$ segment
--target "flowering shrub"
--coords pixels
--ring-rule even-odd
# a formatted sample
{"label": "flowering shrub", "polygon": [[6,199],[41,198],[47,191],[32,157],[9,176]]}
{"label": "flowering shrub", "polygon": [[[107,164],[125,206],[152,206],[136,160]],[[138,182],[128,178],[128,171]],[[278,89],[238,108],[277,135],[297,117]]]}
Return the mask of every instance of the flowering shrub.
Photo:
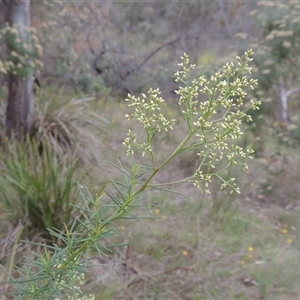
{"label": "flowering shrub", "polygon": [[[244,59],[237,57],[237,65],[233,63],[226,64],[221,71],[208,79],[201,77],[194,79],[190,79],[190,71],[194,69],[195,65],[190,65],[188,55],[182,56],[181,70],[175,74],[177,82],[181,84],[177,92],[183,116],[186,122],[186,136],[164,161],[158,161],[153,148],[153,142],[158,134],[162,131],[176,130],[176,125],[173,119],[169,119],[160,112],[160,106],[164,100],[160,96],[159,90],[150,89],[147,94],[140,97],[129,95],[127,100],[133,112],[126,116],[129,120],[135,119],[141,123],[145,131],[144,140],[138,140],[133,130],[129,130],[124,142],[127,154],[133,157],[132,168],[126,168],[120,163],[114,166],[124,175],[124,181],[117,181],[111,180],[111,186],[114,190],[106,190],[106,201],[103,195],[98,198],[94,198],[85,187],[79,186],[83,202],[81,209],[84,218],[75,219],[70,229],[66,228],[63,233],[53,229],[49,229],[50,233],[63,242],[63,248],[56,245],[48,246],[42,245],[45,250],[43,254],[35,254],[35,259],[30,258],[19,272],[19,277],[10,281],[14,288],[14,294],[17,299],[67,299],[67,290],[75,300],[83,295],[76,284],[80,284],[83,274],[87,272],[88,262],[83,255],[89,250],[95,250],[100,256],[111,249],[107,239],[116,233],[116,221],[121,218],[140,220],[138,216],[134,215],[134,210],[143,198],[143,192],[147,189],[154,188],[158,189],[171,183],[156,184],[154,178],[158,172],[168,164],[172,163],[173,158],[189,150],[197,150],[200,160],[193,175],[179,180],[175,183],[190,182],[205,192],[209,192],[211,180],[215,177],[221,180],[223,188],[228,187],[234,192],[239,192],[233,178],[226,180],[222,177],[223,171],[238,164],[243,168],[247,167],[245,159],[251,156],[252,151],[243,149],[234,143],[243,134],[240,127],[242,118],[250,121],[251,117],[246,114],[249,109],[258,109],[260,102],[253,101],[245,108],[244,100],[247,95],[245,89],[254,87],[256,80],[252,79],[248,80],[246,75],[251,69],[247,66],[251,60],[252,51],[247,51]],[[135,151],[141,151],[142,155],[149,159],[149,165],[143,165],[134,160]],[[225,161],[225,167],[218,171],[215,165],[220,161]],[[203,102],[197,98],[200,93],[204,94],[207,99]]]}
{"label": "flowering shrub", "polygon": [[6,43],[10,50],[6,58],[2,60],[2,62],[0,58],[0,75],[3,74],[11,73],[15,75],[18,75],[23,78],[26,77],[29,71],[34,70],[37,72],[42,68],[43,68],[43,64],[39,58],[41,57],[43,51],[38,39],[36,30],[33,28],[26,28],[25,30],[29,33],[28,36],[29,37],[28,41],[24,41],[21,37],[20,30],[17,25],[13,26],[10,26],[6,23],[5,26],[1,28],[0,33],[0,41],[5,39]]}

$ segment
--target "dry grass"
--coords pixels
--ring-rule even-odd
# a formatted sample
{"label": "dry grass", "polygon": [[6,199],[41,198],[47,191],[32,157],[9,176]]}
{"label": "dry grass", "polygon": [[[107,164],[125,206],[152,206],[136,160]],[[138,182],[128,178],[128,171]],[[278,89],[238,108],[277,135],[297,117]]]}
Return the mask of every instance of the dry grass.
{"label": "dry grass", "polygon": [[96,109],[95,97],[79,98],[73,97],[61,90],[55,93],[51,90],[45,91],[40,91],[36,100],[35,113],[35,117],[31,134],[32,137],[39,142],[45,141],[60,155],[70,151],[77,151],[81,160],[85,163],[92,161],[93,163],[99,159],[95,153],[95,149],[101,149],[103,145],[99,137],[102,132],[106,130],[106,126],[109,122]]}
{"label": "dry grass", "polygon": [[[159,210],[160,220],[146,220],[141,224],[133,224],[125,228],[121,237],[121,241],[135,241],[137,243],[121,249],[105,261],[105,266],[97,267],[91,270],[91,277],[93,281],[86,286],[87,290],[91,290],[98,295],[97,299],[101,299],[102,291],[110,291],[108,299],[294,299],[299,296],[299,288],[297,282],[300,278],[300,268],[297,262],[299,255],[298,251],[299,243],[298,227],[292,227],[285,224],[276,222],[277,212],[273,211],[272,218],[266,216],[244,201],[239,206],[234,212],[227,212],[228,218],[218,219],[218,213],[210,214],[209,198],[205,200],[203,211],[196,213],[199,201],[165,204]],[[153,215],[157,215],[158,210],[154,209]],[[288,220],[288,213],[279,212],[285,215]],[[172,199],[164,199],[171,202]]]}
{"label": "dry grass", "polygon": [[[298,233],[300,228],[299,213],[298,207],[284,205],[273,196],[263,195],[262,190],[262,180],[266,179],[274,184],[274,194],[278,190],[294,203],[295,199],[288,194],[296,188],[296,182],[299,178],[296,156],[284,162],[284,172],[273,182],[267,167],[262,163],[264,159],[260,158],[251,162],[249,173],[237,174],[243,192],[241,196],[233,198],[224,192],[215,192],[210,196],[200,194],[196,189],[186,185],[176,188],[189,196],[190,200],[172,194],[148,193],[149,210],[144,210],[144,214],[160,219],[146,219],[141,223],[120,223],[121,235],[115,238],[120,242],[135,241],[132,245],[120,249],[100,261],[103,265],[94,267],[87,278],[86,291],[94,292],[97,299],[251,299],[296,299],[300,297],[299,281],[300,277],[299,255],[300,237]],[[126,133],[123,115],[123,107],[117,108],[108,105],[105,109],[109,110],[113,122],[105,141],[116,150],[115,156],[124,157],[120,144]],[[192,157],[187,157],[182,160],[175,161],[171,168],[162,173],[158,179],[163,182],[184,175],[193,168]],[[178,136],[164,137],[159,144],[162,157],[180,138],[181,130]],[[180,118],[176,123],[181,126]],[[95,259],[95,265],[100,262]]]}

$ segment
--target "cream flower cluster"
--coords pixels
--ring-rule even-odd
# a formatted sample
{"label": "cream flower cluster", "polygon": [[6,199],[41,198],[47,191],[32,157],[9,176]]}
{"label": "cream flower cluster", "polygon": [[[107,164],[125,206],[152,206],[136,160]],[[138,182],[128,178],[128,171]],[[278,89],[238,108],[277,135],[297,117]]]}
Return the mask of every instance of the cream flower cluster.
{"label": "cream flower cluster", "polygon": [[141,123],[146,131],[147,135],[147,141],[142,143],[138,143],[136,139],[136,135],[131,132],[131,130],[128,131],[128,136],[122,144],[128,148],[126,152],[129,156],[134,154],[134,148],[141,148],[143,151],[143,156],[148,152],[152,152],[151,142],[155,134],[163,130],[167,131],[171,129],[172,130],[175,123],[175,119],[168,120],[160,111],[161,109],[161,104],[165,101],[160,97],[160,93],[159,89],[153,89],[151,88],[146,96],[144,93],[141,98],[129,95],[127,101],[130,103],[127,105],[133,109],[133,113],[129,115],[127,113],[125,116],[128,120],[135,119]]}
{"label": "cream flower cluster", "polygon": [[[240,165],[244,168],[248,168],[244,160],[252,155],[252,150],[245,150],[236,143],[243,133],[241,128],[243,119],[251,122],[251,116],[247,114],[248,109],[258,110],[261,102],[252,100],[246,103],[247,89],[253,89],[258,81],[254,79],[248,79],[247,75],[251,73],[251,69],[248,65],[252,58],[253,53],[250,49],[245,54],[243,59],[237,56],[237,63],[228,63],[219,71],[208,79],[203,76],[190,80],[191,72],[196,66],[190,63],[188,55],[184,54],[181,58],[182,62],[178,65],[181,69],[175,73],[175,81],[181,84],[176,92],[179,97],[178,104],[182,107],[181,111],[186,121],[188,132],[187,136],[166,161],[161,164],[161,168],[174,157],[186,150],[197,150],[200,161],[192,176],[185,179],[204,191],[209,193],[209,184],[214,175],[222,181],[222,188],[228,186],[234,191],[239,192],[233,179],[224,180],[221,173],[234,165]],[[147,152],[152,153],[151,143],[155,133],[173,128],[175,120],[168,120],[160,113],[156,113],[164,100],[159,95],[159,90],[150,89],[147,95],[143,94],[141,98],[128,95],[129,106],[134,110],[132,114],[125,116],[129,119],[135,119],[142,123],[147,135],[147,140],[141,143],[137,142],[136,134],[129,130],[128,135],[123,144],[127,147],[127,154],[134,154],[133,148],[141,148],[144,156]],[[224,167],[218,169],[216,166],[221,160]]]}
{"label": "cream flower cluster", "polygon": [[[184,84],[177,92],[179,96],[179,105],[186,106],[182,111],[189,125],[190,132],[194,133],[196,138],[185,149],[199,149],[198,154],[200,158],[201,162],[195,172],[191,179],[195,186],[209,192],[209,186],[212,176],[216,176],[223,181],[222,188],[229,186],[238,193],[239,191],[232,179],[225,181],[221,175],[221,171],[215,171],[215,164],[225,159],[228,162],[226,168],[239,164],[246,168],[245,158],[250,157],[253,151],[249,149],[245,151],[232,141],[239,139],[243,133],[241,129],[242,119],[251,120],[251,116],[245,112],[249,109],[257,110],[261,102],[257,101],[250,101],[250,107],[245,108],[244,100],[247,95],[246,89],[249,88],[253,89],[257,81],[253,79],[248,80],[247,76],[242,73],[251,73],[251,68],[248,67],[248,63],[252,60],[252,50],[246,52],[243,60],[237,56],[237,64],[229,63],[223,66],[223,69],[207,79],[203,76],[193,80],[189,85],[189,79],[188,72],[196,66],[190,65],[188,56],[185,54],[182,58],[182,63],[178,65],[183,69],[175,74],[177,82]],[[200,101],[198,100],[198,94],[204,94],[208,100]],[[205,168],[206,172],[201,171]]]}

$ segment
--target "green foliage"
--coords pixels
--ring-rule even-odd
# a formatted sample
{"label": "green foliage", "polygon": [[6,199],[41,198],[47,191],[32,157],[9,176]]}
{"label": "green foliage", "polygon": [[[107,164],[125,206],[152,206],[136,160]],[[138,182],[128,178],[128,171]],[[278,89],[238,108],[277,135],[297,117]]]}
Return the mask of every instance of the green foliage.
{"label": "green foliage", "polygon": [[298,17],[299,3],[293,2],[288,2],[284,3],[280,2],[275,2],[262,1],[257,3],[257,9],[251,13],[256,19],[262,30],[262,36],[255,38],[251,38],[253,46],[257,47],[256,56],[256,63],[258,70],[260,87],[263,89],[270,89],[274,83],[278,82],[278,79],[281,75],[286,80],[291,80],[293,76],[292,75],[296,70],[295,65],[299,64],[298,47],[300,42],[299,35],[299,23],[300,21]]}
{"label": "green foliage", "polygon": [[78,203],[78,193],[76,181],[79,174],[75,171],[78,167],[78,160],[75,155],[66,154],[58,157],[46,143],[39,144],[34,141],[27,139],[23,144],[13,139],[2,138],[4,144],[0,156],[0,167],[1,171],[0,180],[0,194],[1,202],[4,202],[7,209],[15,220],[21,220],[27,224],[27,228],[34,232],[38,232],[43,234],[45,238],[49,238],[47,228],[56,228],[63,230],[63,224],[70,225],[77,209],[70,205]]}
{"label": "green foliage", "polygon": [[[299,92],[299,73],[300,55],[299,57],[300,35],[299,26],[300,22],[298,12],[300,7],[298,2],[262,1],[258,1],[256,5],[256,9],[251,12],[257,25],[256,35],[242,33],[237,36],[245,41],[244,45],[247,49],[250,45],[254,48],[255,54],[255,66],[253,69],[253,74],[258,80],[258,87],[252,94],[254,98],[262,100],[262,104],[260,112],[251,112],[255,124],[250,129],[255,137],[260,139],[260,144],[255,147],[260,156],[263,152],[264,133],[269,129],[273,128],[278,132],[274,133],[279,137],[278,142],[281,143],[282,137],[285,140],[293,136],[293,132],[287,132],[285,126],[289,124],[298,122],[298,105],[297,96]],[[268,135],[275,134],[269,130]]]}
{"label": "green foliage", "polygon": [[107,87],[102,77],[97,77],[99,78],[95,79],[93,87],[93,90],[98,98],[103,97],[105,99],[107,99],[112,92],[112,89]]}
{"label": "green foliage", "polygon": [[[95,77],[91,68],[89,51],[86,39],[86,33],[82,34],[82,29],[87,25],[81,17],[82,14],[86,13],[86,10],[74,9],[75,4],[58,1],[43,1],[45,2],[37,7],[42,10],[35,15],[40,17],[40,26],[38,32],[38,37],[44,51],[43,60],[45,67],[43,73],[44,79],[49,79],[53,84],[53,81],[60,86],[67,86],[77,92],[92,93],[93,91]],[[85,40],[85,48],[82,49],[83,37]],[[74,18],[75,14],[79,18]]]}

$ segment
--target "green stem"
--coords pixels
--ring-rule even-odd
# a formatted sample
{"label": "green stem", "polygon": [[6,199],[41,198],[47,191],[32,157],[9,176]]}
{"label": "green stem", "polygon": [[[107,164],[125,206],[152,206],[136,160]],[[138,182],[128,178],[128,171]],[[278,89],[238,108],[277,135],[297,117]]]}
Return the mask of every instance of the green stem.
{"label": "green stem", "polygon": [[179,180],[171,182],[155,184],[148,185],[148,187],[155,188],[160,186],[164,186],[176,184],[183,183],[187,181],[188,180],[194,179],[193,178],[193,176],[192,176]]}
{"label": "green stem", "polygon": [[156,168],[145,182],[132,196],[132,198],[134,198],[139,194],[146,189],[149,183],[158,172],[170,161],[180,152],[182,151],[184,147],[191,138],[195,133],[197,131],[198,127],[197,128],[189,132],[189,133],[186,137],[178,146],[168,158],[157,168]]}

